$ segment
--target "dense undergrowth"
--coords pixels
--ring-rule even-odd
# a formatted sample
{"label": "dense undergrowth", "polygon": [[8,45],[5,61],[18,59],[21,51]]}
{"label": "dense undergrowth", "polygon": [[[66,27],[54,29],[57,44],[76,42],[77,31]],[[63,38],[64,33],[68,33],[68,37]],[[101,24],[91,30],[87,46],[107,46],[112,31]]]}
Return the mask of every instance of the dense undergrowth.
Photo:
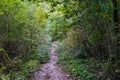
{"label": "dense undergrowth", "polygon": [[45,4],[35,3],[31,1],[23,0],[25,1],[17,0],[1,0],[0,3],[0,80],[32,80],[35,71],[39,69],[42,64],[47,62],[49,59],[49,52],[50,42],[45,31],[43,27],[44,27],[46,19],[47,14],[46,11],[40,6],[43,6]]}
{"label": "dense undergrowth", "polygon": [[120,45],[119,47],[120,41],[120,10],[119,12],[120,1],[118,0],[61,0],[0,0],[0,80],[30,80],[30,79],[34,73],[42,64],[46,63],[49,59],[49,51],[50,45],[52,41],[57,41],[55,42],[59,47],[58,51],[59,55],[59,65],[62,66],[65,71],[70,73],[74,78],[82,80],[120,80],[120,65],[119,67],[120,61]]}
{"label": "dense undergrowth", "polygon": [[[65,14],[59,18],[61,22],[59,25],[59,19],[58,22],[54,27],[55,33],[52,34],[54,40],[58,40],[63,44],[58,50],[59,54],[59,63],[63,68],[66,71],[78,79],[79,77],[80,79],[81,80],[119,80],[120,78],[120,65],[119,67],[120,61],[120,45],[119,47],[120,41],[120,10],[119,12],[120,1],[116,0],[89,0],[91,1],[83,0],[85,1],[79,0],[74,1],[72,0],[62,1],[57,1],[55,9]],[[54,20],[53,23],[55,22]]]}
{"label": "dense undergrowth", "polygon": [[[76,55],[75,56],[75,51],[71,53],[72,52],[67,52],[67,50],[62,47],[64,46],[62,46],[58,49],[59,55],[59,60],[58,64],[63,68],[63,70],[70,74],[71,74],[72,77],[76,80],[80,79],[81,80],[114,80],[114,77],[116,77],[116,80],[119,80],[119,72],[115,71],[117,72],[113,72],[117,69],[117,70],[120,69],[116,67],[116,64],[110,63],[112,62],[106,60],[96,59],[92,57],[84,57],[89,54],[85,53],[87,54],[83,53],[86,55],[80,54],[78,55],[80,56]],[[81,58],[78,57],[81,56]]]}
{"label": "dense undergrowth", "polygon": [[[37,51],[36,49],[30,52],[28,56],[20,55],[14,58],[15,59],[11,59],[10,58],[9,63],[5,64],[1,64],[0,75],[1,79],[4,80],[25,80],[27,79],[32,80],[34,76],[34,72],[38,70],[41,66],[43,64],[47,62],[48,62],[49,58],[49,54],[47,53],[49,53],[49,49],[48,49],[44,46],[42,45],[41,49],[40,46]],[[41,50],[43,51],[40,51]]]}

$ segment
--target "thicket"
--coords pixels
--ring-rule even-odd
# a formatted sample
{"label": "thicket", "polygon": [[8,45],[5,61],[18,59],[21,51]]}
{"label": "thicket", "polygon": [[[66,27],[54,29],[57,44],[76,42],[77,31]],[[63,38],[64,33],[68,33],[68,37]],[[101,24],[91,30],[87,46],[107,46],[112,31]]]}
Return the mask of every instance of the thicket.
{"label": "thicket", "polygon": [[119,80],[120,78],[120,65],[119,67],[120,61],[120,46],[119,48],[120,40],[120,10],[120,1],[118,0],[62,0],[58,1],[52,0],[54,1],[49,1],[53,7],[53,11],[59,14],[59,16],[58,17],[56,13],[56,16],[52,17],[51,24],[54,24],[53,28],[50,29],[51,33],[52,38],[53,36],[53,41],[55,40],[59,40],[63,45],[59,48],[58,52],[62,54],[59,55],[59,64],[63,66],[64,70],[65,70],[73,75],[76,79],[80,78],[82,80]]}
{"label": "thicket", "polygon": [[120,40],[120,4],[120,0],[1,0],[0,3],[0,78],[4,80],[19,80],[26,79],[36,70],[37,70],[40,65],[38,64],[46,63],[49,58],[48,56],[50,44],[50,40],[57,41],[56,43],[59,47],[58,51],[59,53],[59,63],[65,71],[69,72],[74,78],[82,80],[119,80],[120,76],[120,47],[119,48]]}
{"label": "thicket", "polygon": [[48,17],[47,13],[42,6],[46,5],[44,4],[46,3],[36,3],[32,1],[23,0],[25,1],[17,0],[0,0],[0,80],[25,80],[29,78],[32,78],[33,72],[37,70],[40,66],[42,64],[48,61],[49,57],[48,55],[49,51],[49,41],[47,38],[46,32],[45,32],[44,28],[46,21],[47,15]]}

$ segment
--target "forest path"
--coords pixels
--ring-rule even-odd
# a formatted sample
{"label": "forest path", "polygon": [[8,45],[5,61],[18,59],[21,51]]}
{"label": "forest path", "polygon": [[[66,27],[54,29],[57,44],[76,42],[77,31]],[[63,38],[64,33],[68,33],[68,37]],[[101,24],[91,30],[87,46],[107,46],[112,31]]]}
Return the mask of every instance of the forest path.
{"label": "forest path", "polygon": [[34,80],[73,80],[70,76],[70,75],[62,71],[62,69],[58,66],[56,64],[58,60],[58,57],[56,52],[54,51],[57,49],[57,45],[56,44],[52,44],[52,46],[50,50],[50,59],[49,63],[44,64],[41,69],[37,72],[36,72],[34,76],[35,76]]}

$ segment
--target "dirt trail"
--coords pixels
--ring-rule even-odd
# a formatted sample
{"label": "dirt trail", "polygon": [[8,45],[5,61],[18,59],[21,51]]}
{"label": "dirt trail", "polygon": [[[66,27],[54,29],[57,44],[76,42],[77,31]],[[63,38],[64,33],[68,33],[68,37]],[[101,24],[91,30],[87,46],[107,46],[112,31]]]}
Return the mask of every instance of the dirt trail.
{"label": "dirt trail", "polygon": [[58,66],[56,64],[58,60],[58,57],[55,51],[57,47],[57,45],[56,44],[52,44],[52,46],[50,52],[50,59],[49,63],[44,64],[40,70],[41,71],[39,71],[35,73],[35,77],[34,80],[74,80],[70,77],[71,76],[62,71],[62,69]]}

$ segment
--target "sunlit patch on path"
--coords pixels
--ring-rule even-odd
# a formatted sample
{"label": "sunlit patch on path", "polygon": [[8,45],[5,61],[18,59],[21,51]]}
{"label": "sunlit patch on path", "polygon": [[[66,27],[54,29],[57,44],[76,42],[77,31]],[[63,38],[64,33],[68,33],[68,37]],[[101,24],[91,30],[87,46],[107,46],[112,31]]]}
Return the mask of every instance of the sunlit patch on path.
{"label": "sunlit patch on path", "polygon": [[52,46],[50,50],[50,59],[49,63],[44,64],[41,69],[37,72],[36,71],[34,80],[73,80],[70,76],[70,75],[62,71],[62,69],[58,66],[56,64],[58,60],[58,57],[56,52],[54,51],[57,49],[57,45],[56,44],[52,44]]}

